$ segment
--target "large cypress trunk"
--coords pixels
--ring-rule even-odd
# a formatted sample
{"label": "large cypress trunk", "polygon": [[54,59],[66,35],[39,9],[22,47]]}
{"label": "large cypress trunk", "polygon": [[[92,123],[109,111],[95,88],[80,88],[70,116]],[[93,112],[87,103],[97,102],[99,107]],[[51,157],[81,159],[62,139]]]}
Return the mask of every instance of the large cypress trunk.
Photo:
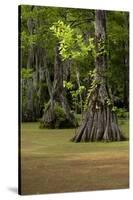
{"label": "large cypress trunk", "polygon": [[72,141],[76,142],[99,141],[119,141],[124,139],[124,138],[118,126],[117,117],[114,111],[113,110],[113,103],[110,89],[109,88],[107,83],[107,79],[105,75],[105,71],[107,66],[107,58],[105,50],[106,40],[106,12],[101,10],[96,10],[95,15],[95,23],[96,21],[95,30],[95,34],[96,48],[97,54],[95,62],[95,74],[94,79],[92,83],[91,91],[88,98],[87,103],[87,107],[85,115],[83,121],[76,134],[72,139]]}
{"label": "large cypress trunk", "polygon": [[66,93],[65,90],[63,86],[63,65],[59,52],[59,46],[57,45],[55,49],[55,53],[54,72],[54,78],[53,85],[51,85],[50,77],[48,67],[47,69],[46,59],[45,62],[45,66],[46,76],[49,93],[50,99],[46,106],[44,110],[44,113],[41,122],[41,126],[42,128],[46,127],[53,128],[60,128],[71,127],[75,127],[76,123],[76,121],[74,115],[71,111],[66,97]]}

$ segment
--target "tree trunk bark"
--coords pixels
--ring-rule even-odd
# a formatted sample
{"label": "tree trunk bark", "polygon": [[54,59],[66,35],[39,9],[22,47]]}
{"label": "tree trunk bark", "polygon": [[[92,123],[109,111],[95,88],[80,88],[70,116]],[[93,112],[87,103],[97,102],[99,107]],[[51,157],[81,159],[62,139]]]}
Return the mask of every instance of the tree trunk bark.
{"label": "tree trunk bark", "polygon": [[77,142],[99,141],[119,141],[124,139],[124,137],[119,129],[116,115],[113,111],[113,107],[112,96],[107,84],[107,82],[105,74],[105,70],[107,66],[107,56],[105,51],[106,39],[106,12],[102,10],[96,10],[95,15],[95,23],[96,21],[95,30],[96,52],[97,53],[95,61],[95,75],[94,79],[92,83],[92,87],[91,92],[88,99],[87,106],[86,115],[85,113],[84,119],[76,134],[72,139],[72,141]]}
{"label": "tree trunk bark", "polygon": [[46,78],[49,92],[50,98],[49,102],[48,102],[43,115],[41,122],[41,126],[42,128],[46,127],[53,128],[60,128],[71,127],[75,127],[76,123],[75,117],[74,116],[70,109],[66,96],[66,94],[65,90],[63,86],[63,64],[60,57],[58,44],[57,47],[55,49],[55,53],[54,72],[54,80],[53,85],[52,87],[51,82],[48,69],[49,68],[45,67],[46,71]]}
{"label": "tree trunk bark", "polygon": [[[81,109],[80,107],[81,113],[81,119],[83,119],[83,102],[81,93],[79,93],[80,103],[80,105]],[[80,81],[79,72],[77,68],[76,70],[76,75],[77,79],[78,89],[79,89],[81,85],[80,86]]]}
{"label": "tree trunk bark", "polygon": [[128,44],[126,41],[125,45],[125,49],[124,64],[125,68],[124,79],[124,92],[123,99],[124,105],[127,110],[129,109],[129,64],[128,49]]}

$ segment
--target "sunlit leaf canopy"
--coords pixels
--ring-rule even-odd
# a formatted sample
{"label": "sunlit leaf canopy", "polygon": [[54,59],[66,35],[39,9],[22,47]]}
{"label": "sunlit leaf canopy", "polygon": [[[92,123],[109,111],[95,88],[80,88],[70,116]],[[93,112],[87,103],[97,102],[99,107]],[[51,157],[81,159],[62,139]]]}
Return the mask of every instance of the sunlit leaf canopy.
{"label": "sunlit leaf canopy", "polygon": [[63,21],[59,21],[55,23],[54,24],[50,29],[58,39],[60,44],[59,48],[61,56],[62,56],[63,60],[68,59],[80,59],[86,57],[88,54],[88,52],[93,52],[94,56],[95,55],[95,51],[94,38],[88,38],[87,42],[86,40],[85,42],[82,35],[77,33],[77,30],[74,29],[69,26],[71,25],[65,25]]}

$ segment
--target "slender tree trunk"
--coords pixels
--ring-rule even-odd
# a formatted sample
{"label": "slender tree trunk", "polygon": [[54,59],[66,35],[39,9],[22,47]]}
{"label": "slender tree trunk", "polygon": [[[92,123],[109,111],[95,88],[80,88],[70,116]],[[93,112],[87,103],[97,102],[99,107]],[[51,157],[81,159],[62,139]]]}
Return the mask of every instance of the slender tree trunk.
{"label": "slender tree trunk", "polygon": [[70,75],[71,61],[70,60],[66,60],[65,62],[64,60],[63,67],[63,80],[66,81],[70,81]]}
{"label": "slender tree trunk", "polygon": [[105,74],[105,70],[107,66],[107,56],[105,51],[106,39],[106,12],[101,10],[96,10],[95,15],[95,21],[96,23],[95,28],[95,32],[96,48],[97,54],[95,62],[95,68],[96,72],[92,85],[92,90],[89,96],[87,104],[87,108],[85,116],[83,121],[76,134],[72,139],[72,141],[76,142],[99,141],[119,141],[124,139],[124,138],[118,126],[116,114],[112,111],[113,106],[112,97],[112,96],[108,87],[106,78]]}
{"label": "slender tree trunk", "polygon": [[49,68],[45,67],[46,71],[46,78],[49,92],[50,98],[50,99],[44,111],[44,112],[41,123],[41,127],[57,128],[70,127],[75,127],[75,123],[76,123],[74,115],[72,114],[66,97],[66,93],[64,88],[63,85],[63,65],[60,56],[58,46],[55,49],[55,53],[54,72],[54,80],[53,85],[52,87],[51,82],[48,69]]}
{"label": "slender tree trunk", "polygon": [[[81,93],[79,93],[80,102],[81,112],[82,120],[83,118],[83,102]],[[80,88],[81,84],[80,86],[80,81],[79,72],[78,69],[76,73],[77,79],[78,88]]]}

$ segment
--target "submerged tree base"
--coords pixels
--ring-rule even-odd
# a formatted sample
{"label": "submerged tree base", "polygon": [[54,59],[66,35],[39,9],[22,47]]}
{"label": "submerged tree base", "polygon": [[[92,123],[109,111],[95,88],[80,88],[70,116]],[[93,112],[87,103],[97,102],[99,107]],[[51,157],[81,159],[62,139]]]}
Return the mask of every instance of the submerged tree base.
{"label": "submerged tree base", "polygon": [[51,105],[50,103],[50,101],[46,109],[45,110],[43,117],[40,123],[40,128],[53,128],[51,129],[58,128],[73,128],[78,126],[77,120],[76,119],[73,113],[72,112],[66,113],[64,109],[57,103],[53,106],[55,107],[53,109]]}
{"label": "submerged tree base", "polygon": [[71,141],[76,142],[85,142],[100,141],[104,141],[108,142],[113,141],[122,141],[127,139],[123,136],[123,135],[119,127],[118,126],[117,117],[115,113],[111,110],[109,106],[105,107],[107,108],[102,107],[99,109],[95,109],[95,112],[93,109],[87,113],[83,122],[79,128],[76,135],[71,139]]}
{"label": "submerged tree base", "polygon": [[100,81],[100,77],[96,76],[93,82],[92,83],[92,87],[91,91],[88,96],[88,98],[86,104],[86,113],[84,117],[84,119],[76,134],[71,140],[75,142],[79,142],[100,141],[107,141],[105,142],[114,141],[121,141],[126,139],[122,133],[118,125],[117,115],[116,114],[113,103],[111,93],[108,88],[107,84],[105,80]]}

